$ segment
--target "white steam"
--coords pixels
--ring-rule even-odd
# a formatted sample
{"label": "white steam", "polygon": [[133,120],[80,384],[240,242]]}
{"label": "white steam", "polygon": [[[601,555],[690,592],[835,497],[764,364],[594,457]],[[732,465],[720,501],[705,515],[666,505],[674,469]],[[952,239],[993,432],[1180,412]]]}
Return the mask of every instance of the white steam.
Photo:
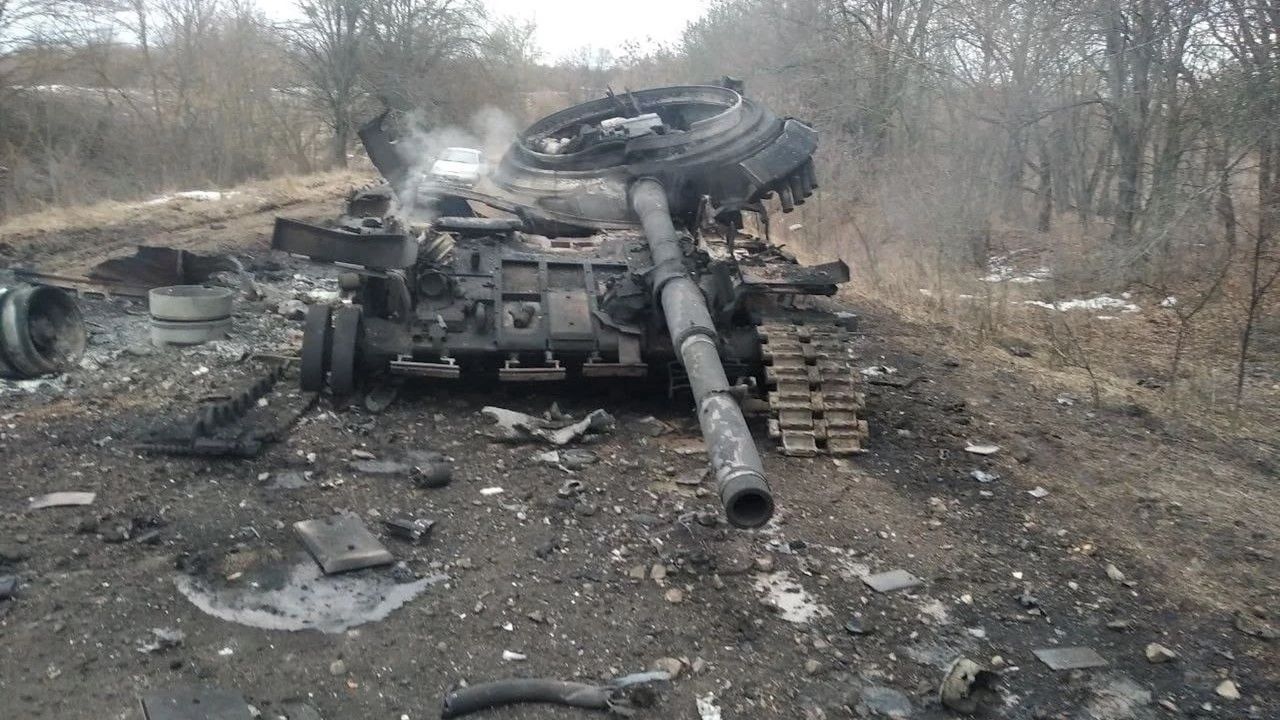
{"label": "white steam", "polygon": [[[515,119],[503,110],[487,105],[476,112],[465,127],[454,125],[429,127],[417,111],[406,118],[406,129],[396,142],[397,150],[409,166],[404,188],[397,188],[397,201],[391,211],[412,223],[426,223],[432,220],[430,209],[415,202],[422,186],[430,183],[430,169],[445,148],[460,147],[481,150],[490,169],[495,168],[516,136],[518,129]],[[483,191],[487,178],[482,178],[477,187]]]}

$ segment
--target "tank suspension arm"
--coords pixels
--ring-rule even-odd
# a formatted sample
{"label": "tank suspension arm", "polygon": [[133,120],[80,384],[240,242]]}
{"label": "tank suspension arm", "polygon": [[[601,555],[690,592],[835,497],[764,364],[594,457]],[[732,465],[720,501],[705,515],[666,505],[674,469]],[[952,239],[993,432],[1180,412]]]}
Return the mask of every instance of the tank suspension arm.
{"label": "tank suspension arm", "polygon": [[630,189],[630,203],[643,228],[654,264],[653,279],[654,292],[659,295],[671,339],[687,372],[694,397],[711,467],[715,474],[721,502],[728,521],[736,527],[753,528],[764,525],[773,514],[774,505],[771,492],[764,475],[760,457],[740,408],[732,395],[719,354],[717,333],[702,291],[688,275],[663,186],[656,180],[644,178],[635,182]]}

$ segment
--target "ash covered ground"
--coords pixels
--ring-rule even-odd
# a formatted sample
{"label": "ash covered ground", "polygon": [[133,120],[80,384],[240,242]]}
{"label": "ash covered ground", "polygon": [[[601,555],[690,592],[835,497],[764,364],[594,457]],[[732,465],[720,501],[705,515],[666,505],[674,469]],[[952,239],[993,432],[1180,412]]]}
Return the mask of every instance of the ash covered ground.
{"label": "ash covered ground", "polygon": [[[143,302],[84,298],[92,339],[83,365],[62,378],[0,389],[0,574],[17,576],[17,592],[0,603],[0,697],[14,718],[143,718],[138,698],[174,688],[211,686],[237,691],[265,718],[287,716],[293,700],[308,704],[324,718],[427,718],[439,716],[443,694],[458,685],[512,677],[543,677],[594,682],[657,667],[673,673],[639,717],[728,718],[955,717],[936,697],[951,661],[963,656],[999,671],[1001,693],[990,718],[1280,718],[1280,663],[1276,663],[1277,503],[1275,452],[1166,421],[1139,403],[1095,407],[1007,355],[943,347],[932,328],[908,325],[885,310],[861,306],[863,365],[894,368],[869,384],[870,452],[850,459],[765,457],[779,512],[762,531],[735,531],[721,521],[687,398],[668,403],[664,385],[530,388],[438,383],[409,386],[381,413],[321,399],[278,445],[249,460],[146,455],[135,448],[147,432],[185,419],[201,401],[232,395],[271,365],[262,355],[295,355],[302,333],[294,302],[335,287],[324,269],[271,255],[264,247],[273,212],[253,211],[218,223],[155,232],[142,225],[103,231],[145,243],[235,252],[254,275],[261,296],[239,298],[232,337],[186,350],[150,348]],[[377,534],[398,563],[325,579],[299,540],[294,522],[351,512]],[[617,425],[552,462],[546,444],[498,442],[480,408],[493,405],[541,416],[552,404],[575,419],[604,408]],[[1106,666],[1074,670],[1050,670],[1036,649],[1091,647]],[[411,470],[415,453],[438,453],[452,462],[452,482],[426,488]],[[68,252],[83,261],[86,238],[65,249],[36,237],[13,240],[26,254],[54,265]],[[29,499],[58,490],[95,492],[92,505],[28,510]],[[527,705],[488,712],[492,718],[594,717],[591,711]],[[434,528],[417,544],[389,535],[383,520],[432,519]],[[921,579],[916,587],[877,593],[863,578],[902,569]],[[293,215],[329,216],[333,202],[293,208]],[[1000,447],[988,456],[965,451],[974,443]]]}

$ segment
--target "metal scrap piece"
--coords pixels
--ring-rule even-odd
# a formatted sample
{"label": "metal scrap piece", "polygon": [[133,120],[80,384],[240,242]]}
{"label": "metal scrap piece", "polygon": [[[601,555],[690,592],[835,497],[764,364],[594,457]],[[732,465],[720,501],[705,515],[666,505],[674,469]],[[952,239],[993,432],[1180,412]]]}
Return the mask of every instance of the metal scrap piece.
{"label": "metal scrap piece", "polygon": [[1067,647],[1065,648],[1046,648],[1032,650],[1037,658],[1051,669],[1056,671],[1078,669],[1083,669],[1108,666],[1109,662],[1090,647]]}
{"label": "metal scrap piece", "polygon": [[250,720],[251,712],[241,693],[209,687],[173,689],[146,696],[141,701],[144,717],[148,720]]}
{"label": "metal scrap piece", "polygon": [[294,527],[307,549],[321,566],[326,575],[393,563],[394,558],[357,516],[349,514],[340,514],[325,518],[295,522]]}
{"label": "metal scrap piece", "polygon": [[384,520],[383,524],[389,535],[413,543],[418,543],[430,535],[435,525],[435,520],[420,519],[395,518]]}
{"label": "metal scrap piece", "polygon": [[[277,391],[277,381],[288,371],[284,365],[275,367],[256,379],[237,395],[219,402],[202,404],[186,421],[165,423],[148,434],[136,447],[143,452],[182,455],[254,457],[261,453],[267,444],[281,440],[288,431],[316,402],[318,394],[313,392]],[[270,401],[264,406],[259,406],[259,400],[270,395]]]}
{"label": "metal scrap piece", "polygon": [[999,675],[965,657],[958,657],[949,666],[939,687],[939,700],[945,707],[970,715],[981,708],[994,706],[999,700],[998,689]]}
{"label": "metal scrap piece", "polygon": [[272,249],[307,257],[318,262],[338,262],[383,270],[413,267],[417,259],[418,245],[412,236],[395,232],[361,234],[323,227],[282,217],[276,219],[272,240]]}
{"label": "metal scrap piece", "polygon": [[27,509],[31,511],[53,507],[76,506],[83,506],[92,504],[97,496],[95,492],[65,491],[50,493],[33,498]]}
{"label": "metal scrap piece", "polygon": [[603,409],[597,409],[578,422],[559,428],[556,423],[522,413],[492,406],[485,406],[480,412],[495,422],[495,433],[500,440],[519,441],[534,438],[559,446],[567,444],[588,434],[610,432],[615,425],[615,419]]}
{"label": "metal scrap piece", "polygon": [[918,586],[924,581],[903,569],[897,569],[889,571],[862,577],[863,582],[877,592],[886,593]]}

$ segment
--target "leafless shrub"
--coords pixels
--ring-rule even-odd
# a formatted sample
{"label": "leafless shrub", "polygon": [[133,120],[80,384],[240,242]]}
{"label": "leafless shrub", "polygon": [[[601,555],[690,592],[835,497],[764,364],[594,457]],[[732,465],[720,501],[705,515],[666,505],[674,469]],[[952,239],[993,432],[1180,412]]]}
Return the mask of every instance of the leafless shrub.
{"label": "leafless shrub", "polygon": [[1099,380],[1087,334],[1087,326],[1078,323],[1065,313],[1057,313],[1045,317],[1043,325],[1045,336],[1054,355],[1061,367],[1079,369],[1085,372],[1090,384],[1091,403],[1097,408],[1101,403],[1101,392]]}

